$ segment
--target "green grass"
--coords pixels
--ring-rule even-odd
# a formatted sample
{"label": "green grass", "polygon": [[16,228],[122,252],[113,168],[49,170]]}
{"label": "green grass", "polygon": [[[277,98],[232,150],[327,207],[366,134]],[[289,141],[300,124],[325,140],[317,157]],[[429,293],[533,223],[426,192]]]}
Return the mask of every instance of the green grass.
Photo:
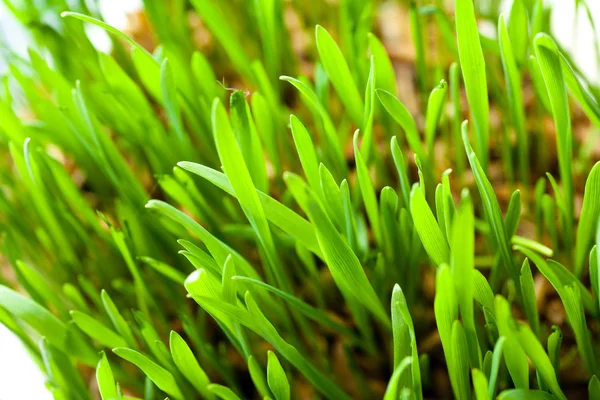
{"label": "green grass", "polygon": [[[315,1],[144,1],[151,43],[106,25],[97,11],[83,3],[50,0],[41,5],[6,1],[10,10],[31,34],[32,46],[25,58],[3,47],[8,65],[0,90],[0,321],[19,338],[46,377],[46,385],[56,400],[174,399],[421,399],[453,396],[458,399],[560,399],[600,397],[598,324],[600,320],[600,164],[594,158],[600,120],[599,91],[552,37],[549,27],[551,8],[540,1],[513,0],[508,16],[498,15],[499,1],[458,0],[448,9],[441,0],[388,2],[345,0],[323,6]],[[399,55],[381,23],[390,8],[403,15],[410,54]],[[108,55],[97,50],[84,32],[89,23],[108,32],[114,49]],[[487,37],[478,32],[478,21],[494,25],[498,37]]]}

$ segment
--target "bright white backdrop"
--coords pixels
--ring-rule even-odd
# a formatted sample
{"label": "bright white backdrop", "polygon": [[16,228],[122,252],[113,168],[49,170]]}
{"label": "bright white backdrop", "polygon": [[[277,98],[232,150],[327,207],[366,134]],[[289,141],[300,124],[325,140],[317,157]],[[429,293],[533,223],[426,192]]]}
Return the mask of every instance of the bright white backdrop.
{"label": "bright white backdrop", "polygon": [[[53,399],[44,386],[44,376],[30,358],[18,339],[9,331],[0,324],[0,400],[49,400]],[[565,48],[570,49],[578,65],[586,75],[596,82],[600,82],[600,71],[594,60],[593,37],[592,30],[582,10],[577,26],[573,29],[574,13],[574,0],[547,0],[546,4],[553,4],[553,33]],[[141,0],[100,0],[101,10],[107,22],[119,28],[125,27],[126,23],[125,15],[139,7]],[[0,36],[21,52],[25,53],[27,44],[25,36],[17,23],[12,20],[2,1],[0,4]],[[109,43],[103,32],[92,30],[90,32],[95,43],[102,48],[106,49]],[[600,1],[590,0],[589,4],[597,26],[600,22]],[[0,59],[0,72],[2,69],[2,63]]]}

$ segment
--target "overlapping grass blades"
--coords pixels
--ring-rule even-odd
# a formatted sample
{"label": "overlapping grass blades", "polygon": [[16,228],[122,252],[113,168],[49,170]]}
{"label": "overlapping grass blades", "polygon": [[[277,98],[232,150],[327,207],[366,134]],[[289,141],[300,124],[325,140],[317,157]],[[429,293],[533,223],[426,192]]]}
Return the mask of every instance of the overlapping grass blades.
{"label": "overlapping grass blades", "polygon": [[[549,34],[549,8],[541,1],[513,0],[507,20],[498,13],[498,1],[455,0],[454,16],[442,3],[401,5],[343,0],[338,7],[323,7],[317,2],[267,0],[220,2],[212,0],[185,2],[145,1],[145,15],[155,43],[140,45],[137,33],[124,33],[106,24],[94,8],[58,1],[10,8],[37,38],[26,58],[8,52],[10,65],[0,87],[0,147],[5,155],[0,168],[0,246],[7,265],[0,278],[0,322],[14,332],[46,374],[48,387],[55,399],[113,399],[247,399],[349,398],[420,399],[452,395],[460,399],[562,399],[599,393],[596,327],[599,316],[600,170],[594,160],[592,131],[600,127],[599,91]],[[414,55],[399,55],[380,20],[386,9],[406,13],[408,36],[414,41]],[[84,33],[88,23],[110,32],[113,53],[98,52]],[[547,302],[564,312],[565,323],[553,326]],[[496,27],[497,39],[479,33],[479,21]],[[556,169],[548,139],[556,137]],[[65,17],[49,24],[44,15],[59,16]],[[576,384],[564,378],[577,370]]]}

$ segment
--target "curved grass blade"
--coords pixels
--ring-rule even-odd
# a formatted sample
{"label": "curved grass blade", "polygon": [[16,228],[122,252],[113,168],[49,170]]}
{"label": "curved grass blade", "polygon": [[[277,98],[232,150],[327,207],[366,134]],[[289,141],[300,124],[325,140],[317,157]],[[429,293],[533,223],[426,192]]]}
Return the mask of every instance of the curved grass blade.
{"label": "curved grass blade", "polygon": [[382,243],[382,239],[381,232],[379,211],[375,189],[368,170],[367,165],[360,152],[358,146],[358,129],[355,133],[353,142],[357,173],[358,177],[358,181],[367,214],[376,241],[380,246]]}
{"label": "curved grass blade", "polygon": [[518,326],[518,337],[521,345],[527,354],[539,375],[541,376],[544,382],[555,396],[560,399],[566,399],[566,398],[561,389],[557,379],[557,374],[552,365],[549,358],[538,339],[529,328],[529,327],[521,323]]}
{"label": "curved grass blade", "polygon": [[117,347],[123,347],[127,345],[126,341],[119,335],[92,317],[82,312],[76,311],[75,310],[70,312],[72,318],[76,325],[86,334],[100,343],[104,346],[112,348]]}
{"label": "curved grass blade", "polygon": [[292,114],[290,117],[290,124],[293,137],[297,152],[308,183],[315,190],[320,189],[319,163],[315,148],[309,133],[300,120]]}
{"label": "curved grass blade", "polygon": [[176,331],[171,331],[170,336],[170,349],[173,361],[182,374],[205,399],[213,399],[214,397],[207,387],[210,383],[209,378],[199,364],[188,345],[180,335]]}
{"label": "curved grass blade", "polygon": [[565,225],[564,230],[565,248],[570,258],[572,251],[572,245],[574,214],[574,187],[572,167],[572,128],[567,93],[558,50],[554,41],[548,34],[540,33],[535,36],[535,51],[548,93],[556,130],[556,138],[560,175],[564,191],[565,207],[563,216]]}
{"label": "curved grass blade", "polygon": [[118,394],[117,389],[112,371],[110,365],[104,352],[103,352],[96,368],[96,378],[100,395],[102,400],[111,400],[120,398]]}
{"label": "curved grass blade", "polygon": [[268,351],[267,376],[267,382],[276,400],[290,400],[290,386],[285,372],[275,353],[271,351]]}
{"label": "curved grass blade", "polygon": [[511,378],[516,388],[521,389],[525,389],[529,388],[529,368],[525,350],[521,345],[517,333],[517,328],[511,312],[510,305],[506,299],[499,295],[495,296],[495,307],[497,324],[500,337],[505,337],[505,342],[502,348],[505,362]]}
{"label": "curved grass blade", "polygon": [[116,348],[112,351],[120,357],[132,363],[142,370],[147,377],[160,389],[171,396],[175,399],[185,399],[172,374],[140,353],[132,349],[126,348]]}
{"label": "curved grass blade", "polygon": [[[420,364],[418,356],[416,337],[413,323],[404,294],[400,286],[396,284],[393,288],[391,306],[393,342],[394,352],[394,374],[392,378],[396,380],[398,385],[402,387],[408,387],[409,383],[416,399],[420,400],[423,398],[422,391]],[[411,375],[402,374],[402,370],[408,366],[402,366],[407,360],[411,360]]]}
{"label": "curved grass blade", "polygon": [[456,20],[456,30],[461,68],[471,115],[475,130],[476,153],[481,163],[483,171],[486,171],[489,160],[489,107],[485,60],[482,51],[473,2],[472,0],[455,0]]}
{"label": "curved grass blade", "polygon": [[66,345],[67,329],[64,323],[61,321],[48,310],[32,300],[12,290],[5,286],[0,285],[0,305],[11,313],[25,322],[41,335],[47,338],[49,342],[59,349],[66,350]]}
{"label": "curved grass blade", "polygon": [[[310,223],[292,210],[273,198],[262,192],[257,191],[258,195],[263,207],[267,211],[266,215],[270,222],[277,226],[295,238],[320,258],[322,258],[321,252],[316,237],[314,230]],[[179,162],[178,166],[201,177],[202,177],[229,194],[235,197],[235,193],[229,180],[225,174],[200,164],[185,162]],[[155,207],[150,204],[150,208]]]}
{"label": "curved grass blade", "polygon": [[399,398],[399,391],[401,384],[399,381],[405,370],[412,363],[412,359],[409,355],[401,361],[395,369],[389,381],[384,395],[383,400],[395,400]]}
{"label": "curved grass blade", "polygon": [[329,33],[321,26],[317,24],[316,31],[316,41],[317,47],[322,64],[342,102],[345,106],[352,119],[357,125],[362,126],[363,122],[363,116],[364,104],[354,80],[342,53],[338,46]]}
{"label": "curved grass blade", "polygon": [[218,384],[213,383],[213,384],[208,385],[208,390],[218,397],[219,398],[225,400],[241,400],[231,389],[225,386]]}
{"label": "curved grass blade", "polygon": [[561,264],[553,260],[549,260],[546,262],[541,256],[527,248],[515,244],[514,249],[521,252],[533,262],[535,263],[538,269],[546,278],[560,295],[562,288],[566,286],[573,285],[578,286],[585,310],[593,315],[598,315],[598,310],[596,306],[596,303],[588,290],[581,281]]}
{"label": "curved grass blade", "polygon": [[487,391],[488,383],[485,374],[478,369],[474,368],[476,369],[472,369],[472,375],[473,385],[475,396],[477,400],[492,400]]}
{"label": "curved grass blade", "polygon": [[256,271],[240,254],[210,233],[201,225],[196,222],[190,217],[181,211],[164,202],[156,200],[150,200],[144,207],[155,210],[180,224],[199,238],[206,246],[218,265],[223,265],[230,253],[234,258],[236,264],[244,274],[259,279],[260,277]]}
{"label": "curved grass blade", "polygon": [[286,76],[281,76],[280,79],[288,82],[298,89],[302,95],[303,99],[307,102],[307,106],[315,111],[320,116],[323,127],[323,132],[328,145],[327,152],[330,156],[332,163],[335,167],[336,172],[341,176],[345,176],[347,172],[347,167],[346,163],[336,129],[327,110],[321,103],[317,95],[312,88],[302,81],[297,79]]}
{"label": "curved grass blade", "polygon": [[[194,299],[204,308],[211,313],[219,313],[228,316],[239,323],[244,325],[258,334],[273,345],[276,350],[293,365],[322,393],[328,398],[334,398],[344,400],[348,400],[351,398],[346,394],[314,367],[314,365],[301,355],[296,348],[285,341],[273,326],[266,318],[254,300],[250,292],[246,292],[245,298],[246,304],[246,308],[240,308],[225,302],[209,297],[194,295]],[[191,287],[198,278],[199,274],[193,273],[186,282],[186,287],[188,291],[195,292]]]}
{"label": "curved grass blade", "polygon": [[61,12],[61,17],[65,18],[68,17],[72,17],[98,26],[124,40],[142,53],[150,60],[150,59],[156,62],[150,53],[146,50],[143,47],[128,36],[119,30],[109,25],[104,22],[90,16],[85,15],[80,13],[68,11]]}
{"label": "curved grass blade", "polygon": [[342,324],[333,319],[326,313],[313,307],[309,304],[298,298],[263,282],[243,276],[233,276],[232,279],[235,280],[249,283],[267,290],[286,300],[295,308],[309,318],[322,325],[340,333],[350,338],[354,338],[355,336],[351,330]]}
{"label": "curved grass blade", "polygon": [[412,116],[404,104],[401,103],[396,96],[382,89],[377,89],[376,93],[383,106],[396,122],[402,127],[405,132],[408,143],[413,152],[418,155],[421,160],[426,160],[427,158],[418,131],[417,126]]}
{"label": "curved grass blade", "polygon": [[268,386],[264,372],[262,368],[253,355],[248,358],[248,370],[253,383],[260,395],[264,398],[271,396],[271,392]]}
{"label": "curved grass blade", "polygon": [[119,335],[125,339],[129,347],[135,348],[137,344],[135,340],[129,324],[127,322],[123,317],[110,297],[106,291],[102,289],[101,294],[101,298],[102,304],[114,327]]}
{"label": "curved grass blade", "polygon": [[415,185],[411,191],[410,200],[410,210],[413,218],[414,224],[423,245],[427,253],[437,267],[450,261],[450,252],[448,244],[419,186]]}
{"label": "curved grass blade", "polygon": [[507,32],[512,43],[512,47],[514,51],[514,57],[518,65],[520,66],[524,65],[527,59],[527,53],[529,40],[527,8],[524,0],[514,0],[510,9]]}
{"label": "curved grass blade", "polygon": [[566,84],[573,97],[575,97],[588,117],[596,127],[600,127],[600,107],[597,101],[581,83],[571,65],[563,53],[559,53],[563,73]]}
{"label": "curved grass blade", "polygon": [[281,265],[263,207],[258,196],[257,192],[233,133],[232,128],[224,108],[218,99],[214,100],[212,110],[212,119],[213,133],[219,154],[220,159],[242,209],[257,235],[258,239],[267,259],[268,269],[278,284],[284,288],[289,288],[289,282]]}
{"label": "curved grass blade", "polygon": [[590,380],[588,386],[589,400],[594,399],[600,397],[600,381],[595,374]]}
{"label": "curved grass blade", "polygon": [[363,268],[355,254],[337,231],[335,227],[318,202],[316,196],[298,176],[286,172],[283,178],[296,200],[304,210],[315,227],[319,243],[323,253],[324,259],[329,268],[336,283],[342,292],[354,298],[374,314],[386,326],[390,326],[390,320],[368,279]]}
{"label": "curved grass blade", "polygon": [[399,146],[396,137],[392,137],[390,146],[395,166],[399,177],[400,185],[401,192],[404,205],[407,208],[410,203],[410,196],[411,186],[410,182],[408,178],[407,168],[402,151]]}
{"label": "curved grass blade", "polygon": [[597,373],[597,363],[589,329],[586,320],[579,287],[575,284],[565,285],[559,293],[564,305],[567,318],[573,330],[580,355],[587,370],[590,375]]}
{"label": "curved grass blade", "polygon": [[493,242],[500,253],[500,258],[516,286],[518,297],[521,298],[521,291],[519,281],[519,272],[513,261],[509,239],[506,231],[499,204],[493,188],[484,171],[476,155],[472,150],[468,140],[467,121],[462,123],[462,135],[465,148],[474,176],[480,195],[483,201],[483,206],[490,229]]}
{"label": "curved grass blade", "polygon": [[444,109],[446,99],[447,85],[446,81],[442,80],[432,91],[428,99],[427,106],[425,126],[425,136],[429,155],[432,156],[436,130]]}
{"label": "curved grass blade", "polygon": [[557,400],[558,398],[547,392],[541,390],[523,389],[509,389],[505,390],[498,395],[497,400],[525,400],[523,399],[532,400]]}
{"label": "curved grass blade", "polygon": [[490,398],[495,398],[496,388],[496,383],[498,376],[501,361],[503,354],[503,348],[506,337],[502,336],[497,339],[493,352],[491,367],[489,375],[488,392]]}
{"label": "curved grass blade", "polygon": [[600,215],[600,161],[594,165],[588,176],[586,181],[580,218],[576,234],[576,250],[575,267],[574,272],[576,276],[580,277],[583,271],[583,268],[592,243],[594,239],[594,232],[597,228],[597,222]]}
{"label": "curved grass blade", "polygon": [[530,266],[529,261],[526,257],[521,268],[520,283],[523,293],[523,307],[528,320],[533,331],[537,335],[539,332],[539,317],[536,300],[534,282]]}
{"label": "curved grass blade", "polygon": [[268,192],[268,178],[261,142],[253,119],[243,91],[238,90],[232,93],[230,97],[230,105],[231,123],[240,149],[253,182],[257,189],[266,193]]}

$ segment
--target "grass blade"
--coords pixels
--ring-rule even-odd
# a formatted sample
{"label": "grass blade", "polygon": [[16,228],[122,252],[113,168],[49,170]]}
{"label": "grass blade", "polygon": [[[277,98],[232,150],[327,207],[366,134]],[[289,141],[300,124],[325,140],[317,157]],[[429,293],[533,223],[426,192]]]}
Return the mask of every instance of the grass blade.
{"label": "grass blade", "polygon": [[270,388],[275,397],[276,400],[290,400],[290,385],[284,370],[279,361],[275,353],[271,351],[268,351],[267,376],[267,381]]}
{"label": "grass blade", "polygon": [[576,234],[576,258],[574,272],[576,276],[580,277],[594,237],[594,232],[597,228],[597,221],[600,216],[600,163],[596,163],[589,174],[586,182],[582,207]]}
{"label": "grass blade", "polygon": [[462,132],[463,140],[467,154],[475,179],[480,195],[483,200],[483,206],[488,223],[490,227],[492,239],[500,254],[500,258],[517,288],[517,292],[520,298],[519,272],[512,259],[510,243],[506,231],[499,204],[490,182],[486,176],[478,158],[472,150],[467,138],[467,122],[465,121],[462,126]]}
{"label": "grass blade", "polygon": [[105,354],[106,353],[102,353],[101,357],[96,369],[96,378],[100,395],[102,400],[106,400],[119,399],[117,389],[112,371]]}
{"label": "grass blade", "polygon": [[410,201],[410,209],[416,229],[427,253],[435,265],[439,266],[450,261],[450,252],[448,244],[429,206],[426,201],[421,189],[418,186],[414,186],[411,192]]}
{"label": "grass blade", "polygon": [[565,226],[565,249],[571,255],[572,248],[574,201],[574,188],[572,168],[572,140],[571,121],[566,88],[558,51],[555,43],[547,34],[541,33],[535,36],[535,51],[549,97],[556,130],[556,138],[560,175],[562,182],[566,204],[563,215]]}
{"label": "grass blade", "polygon": [[185,398],[181,392],[172,374],[140,353],[132,349],[126,348],[116,348],[112,351],[120,357],[132,363],[142,370],[155,385],[160,389],[171,396],[175,399],[183,399]]}
{"label": "grass blade", "polygon": [[390,325],[389,318],[369,281],[359,260],[337,231],[317,200],[314,194],[299,177],[289,173],[284,176],[287,185],[295,198],[308,215],[310,220],[315,226],[318,240],[326,262],[336,283],[342,292],[353,297],[373,313],[386,326]]}
{"label": "grass blade", "polygon": [[456,18],[456,30],[461,68],[471,115],[475,130],[476,153],[481,163],[483,171],[486,171],[489,160],[489,108],[485,61],[483,54],[472,0],[455,0]]}
{"label": "grass blade", "polygon": [[86,334],[100,343],[104,346],[112,348],[115,347],[122,347],[127,345],[124,339],[119,335],[92,317],[84,313],[77,311],[71,311],[71,316],[76,325]]}
{"label": "grass blade", "polygon": [[205,399],[213,399],[214,397],[211,393],[208,388],[210,381],[203,369],[201,368],[188,345],[180,335],[174,331],[171,331],[170,336],[170,349],[173,361],[179,370],[183,375]]}
{"label": "grass blade", "polygon": [[[525,126],[525,121],[524,108],[521,78],[513,48],[511,37],[522,37],[515,35],[510,37],[510,27],[507,29],[504,17],[500,16],[498,27],[498,33],[502,62],[507,88],[508,101],[513,125],[517,135],[517,139],[519,167],[521,181],[525,184],[529,184],[529,151],[528,138]],[[516,3],[522,3],[522,0],[516,0],[513,5],[513,9],[517,7]],[[511,25],[513,22],[511,14]],[[527,41],[524,41],[526,47]]]}
{"label": "grass blade", "polygon": [[347,63],[340,49],[329,33],[322,27],[317,24],[316,31],[316,42],[321,62],[342,102],[346,108],[350,116],[355,123],[360,126],[363,124],[363,116],[364,104],[359,91],[355,83]]}

